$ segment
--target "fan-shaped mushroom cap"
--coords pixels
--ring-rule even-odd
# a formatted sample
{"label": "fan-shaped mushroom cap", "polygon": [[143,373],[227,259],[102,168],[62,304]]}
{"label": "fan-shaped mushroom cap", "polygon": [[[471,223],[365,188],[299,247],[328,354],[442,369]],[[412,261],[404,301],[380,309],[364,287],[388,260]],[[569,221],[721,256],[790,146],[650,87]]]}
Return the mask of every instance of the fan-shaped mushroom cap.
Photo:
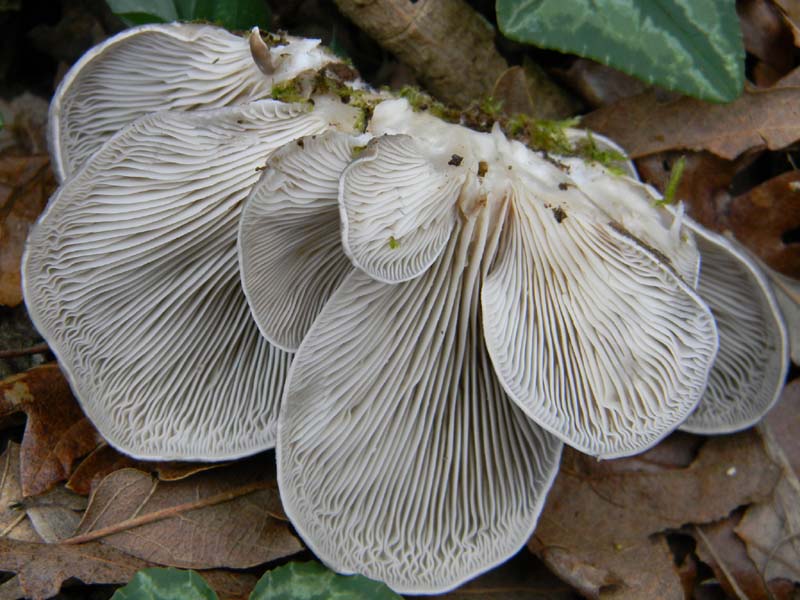
{"label": "fan-shaped mushroom cap", "polygon": [[61,181],[66,179],[111,136],[138,117],[161,110],[187,110],[229,106],[268,96],[274,83],[290,79],[305,70],[318,68],[327,63],[339,59],[318,45],[320,41],[289,37],[260,53],[270,57],[274,72],[266,76],[257,64],[248,39],[230,33],[221,28],[203,25],[172,23],[159,25],[145,25],[128,29],[91,49],[70,69],[60,84],[51,103],[48,135],[54,170]]}
{"label": "fan-shaped mushroom cap", "polygon": [[392,283],[404,281],[418,276],[430,267],[448,242],[455,223],[457,200],[467,173],[462,169],[453,169],[435,148],[424,148],[413,137],[406,135],[385,135],[370,142],[366,149],[341,173],[340,200],[342,216],[342,245],[355,266],[364,270],[377,280]]}
{"label": "fan-shaped mushroom cap", "polygon": [[700,276],[697,291],[711,309],[717,323],[720,338],[719,351],[710,375],[706,391],[700,404],[683,425],[682,429],[697,433],[728,433],[754,425],[776,402],[781,392],[788,367],[788,336],[773,292],[765,276],[754,262],[733,243],[689,220],[688,224],[693,229],[702,257]]}
{"label": "fan-shaped mushroom cap", "polygon": [[239,256],[242,285],[254,318],[264,336],[278,347],[291,351],[297,349],[311,324],[330,296],[352,267],[341,246],[340,240],[338,195],[340,174],[352,159],[354,150],[369,142],[369,134],[358,136],[332,130],[323,134],[302,138],[272,154],[262,177],[253,189],[243,209],[239,227]]}
{"label": "fan-shaped mushroom cap", "polygon": [[[780,395],[788,365],[787,348],[787,334],[772,288],[758,264],[734,242],[712,232],[684,216],[682,205],[663,208],[693,234],[701,260],[697,274],[693,277],[687,272],[682,275],[692,285],[714,315],[719,335],[719,348],[701,403],[680,428],[697,433],[726,433],[739,430],[754,424],[768,411]],[[599,147],[624,153],[620,147],[602,136],[594,136]],[[586,164],[570,172],[580,175],[590,174],[605,170],[596,165]],[[652,198],[642,197],[644,203],[653,204],[662,198],[649,186],[638,184]],[[631,177],[638,180],[638,174],[630,160],[622,164]],[[638,185],[628,178],[615,178],[615,185]],[[586,133],[572,129],[569,134],[575,141]],[[776,296],[780,299],[780,290],[776,287]]]}
{"label": "fan-shaped mushroom cap", "polygon": [[341,104],[319,101],[313,111],[309,105],[259,101],[247,105],[207,111],[158,113],[138,120],[107,142],[56,194],[27,241],[23,267],[25,299],[33,320],[59,358],[86,413],[108,441],[126,453],[142,458],[219,460],[256,452],[274,444],[276,410],[290,356],[267,344],[252,321],[239,283],[235,233],[242,203],[259,176],[258,168],[273,150],[300,136],[326,130],[332,122],[355,121],[357,111]]}
{"label": "fan-shaped mushroom cap", "polygon": [[412,280],[394,285],[379,282],[360,270],[353,270],[334,293],[304,339],[294,361],[280,413],[278,453],[279,484],[285,510],[307,544],[323,561],[340,572],[356,572],[384,581],[399,592],[432,593],[445,591],[505,560],[525,543],[534,527],[557,468],[562,444],[531,421],[510,401],[497,380],[482,340],[479,290],[495,246],[498,229],[491,229],[486,211],[457,223],[450,240],[429,270]]}

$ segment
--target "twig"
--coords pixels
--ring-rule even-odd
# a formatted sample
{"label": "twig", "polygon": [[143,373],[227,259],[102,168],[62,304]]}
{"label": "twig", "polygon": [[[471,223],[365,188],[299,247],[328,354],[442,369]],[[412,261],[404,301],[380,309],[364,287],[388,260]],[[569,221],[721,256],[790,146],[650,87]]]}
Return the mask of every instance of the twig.
{"label": "twig", "polygon": [[15,358],[34,354],[43,353],[49,351],[49,346],[45,343],[41,343],[27,348],[6,350],[0,350],[0,359]]}
{"label": "twig", "polygon": [[258,491],[271,488],[274,484],[270,482],[256,482],[197,501],[189,502],[152,512],[138,517],[127,519],[111,525],[87,533],[63,540],[59,543],[71,545],[84,543],[154,522],[173,517],[184,512],[195,510],[227,502],[239,497]]}

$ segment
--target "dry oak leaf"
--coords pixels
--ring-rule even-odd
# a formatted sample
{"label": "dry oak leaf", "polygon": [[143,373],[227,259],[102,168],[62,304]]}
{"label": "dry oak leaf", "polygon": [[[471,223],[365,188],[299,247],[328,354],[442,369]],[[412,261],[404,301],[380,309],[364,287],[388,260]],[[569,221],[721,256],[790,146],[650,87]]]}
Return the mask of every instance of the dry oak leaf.
{"label": "dry oak leaf", "polygon": [[800,380],[795,380],[785,388],[780,401],[765,418],[758,427],[764,437],[767,450],[782,468],[782,475],[772,494],[771,501],[762,503],[749,508],[736,529],[736,533],[745,541],[749,555],[766,580],[783,579],[800,582],[800,438],[797,434],[800,429]]}
{"label": "dry oak leaf", "polygon": [[25,241],[29,230],[45,206],[56,185],[47,155],[21,156],[6,156],[0,157],[0,304],[13,307],[19,305],[22,300],[20,266]]}
{"label": "dry oak leaf", "polygon": [[[0,588],[0,599],[25,597],[34,600],[43,600],[57,595],[65,581],[74,578],[86,584],[125,584],[141,569],[156,566],[98,542],[94,542],[78,545],[48,544],[0,538],[0,570],[18,574]],[[200,573],[216,592],[221,600],[245,600],[255,585],[257,577],[251,574],[219,570],[213,570]]]}
{"label": "dry oak leaf", "polygon": [[90,452],[101,442],[100,436],[82,412],[72,394],[65,378],[54,363],[33,368],[21,374],[12,376],[0,381],[0,418],[19,412],[26,412],[27,420],[21,450],[21,478],[23,495],[28,496],[40,494],[50,489],[58,482],[68,478],[76,460]]}
{"label": "dry oak leaf", "polygon": [[[764,498],[776,483],[780,472],[766,454],[758,435],[753,431],[709,440],[701,447],[696,458],[689,466],[681,468],[657,468],[658,461],[648,462],[648,455],[664,453],[660,446],[639,457],[601,462],[569,449],[565,450],[561,469],[529,546],[558,575],[588,597],[618,598],[683,598],[683,589],[665,538],[654,534],[690,523],[705,523],[725,517],[736,507]],[[694,444],[692,436],[679,436],[676,440]],[[676,443],[670,437],[662,446]]]}
{"label": "dry oak leaf", "polygon": [[74,577],[87,584],[115,584],[128,582],[138,570],[154,565],[125,554],[111,547],[98,543],[92,543],[74,546],[29,542],[0,538],[0,571],[17,573],[20,588],[26,598],[31,598],[35,600],[50,598],[58,593],[64,581]]}
{"label": "dry oak leaf", "polygon": [[163,482],[139,470],[127,468],[116,471],[107,476],[94,491],[76,536],[66,543],[81,543],[86,540],[97,539],[122,551],[149,561],[169,566],[198,569],[221,567],[246,568],[295,554],[304,548],[299,540],[291,533],[282,509],[276,483],[273,454],[266,454],[222,468],[201,472],[179,481]]}
{"label": "dry oak leaf", "polygon": [[594,111],[583,118],[582,125],[607,136],[619,143],[633,159],[653,153],[677,149],[706,150],[720,157],[732,160],[746,151],[756,148],[782,149],[800,139],[800,87],[780,84],[768,89],[747,90],[740,98],[729,104],[712,104],[691,98],[670,96],[664,101],[662,93],[652,90],[619,101]]}

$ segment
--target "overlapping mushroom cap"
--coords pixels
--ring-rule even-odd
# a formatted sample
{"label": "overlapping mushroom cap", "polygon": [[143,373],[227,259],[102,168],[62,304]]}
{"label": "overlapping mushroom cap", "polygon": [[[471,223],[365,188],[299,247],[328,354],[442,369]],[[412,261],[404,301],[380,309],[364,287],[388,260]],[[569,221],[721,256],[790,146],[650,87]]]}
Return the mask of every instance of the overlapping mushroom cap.
{"label": "overlapping mushroom cap", "polygon": [[[253,323],[239,282],[236,237],[240,208],[270,154],[295,138],[334,127],[351,132],[360,112],[337,101],[293,104],[252,99],[269,94],[272,83],[332,60],[313,40],[290,39],[269,49],[214,27],[175,24],[135,28],[105,42],[82,59],[65,78],[52,105],[50,129],[55,167],[66,178],[28,239],[23,265],[24,293],[32,319],[49,342],[86,413],[111,445],[140,458],[220,460],[250,454],[275,445],[277,411],[291,355],[267,343]],[[274,51],[273,76],[267,77],[257,68],[253,54]]]}
{"label": "overlapping mushroom cap", "polygon": [[223,459],[274,446],[277,428],[280,489],[287,512],[310,548],[336,570],[362,573],[408,592],[442,592],[506,559],[529,538],[556,472],[562,441],[600,457],[622,456],[642,451],[682,424],[695,431],[730,431],[752,424],[775,401],[786,366],[786,334],[765,278],[745,254],[725,239],[705,231],[675,209],[659,208],[652,189],[577,158],[545,156],[495,131],[481,134],[411,110],[407,102],[373,95],[374,112],[364,133],[365,113],[329,95],[292,105],[265,99],[274,84],[335,60],[312,40],[234,36],[213,27],[172,24],[131,29],[91,51],[65,78],[51,109],[51,145],[62,185],[29,239],[24,265],[24,290],[32,318],[55,350],[85,411],[111,443],[127,453],[146,458]]}

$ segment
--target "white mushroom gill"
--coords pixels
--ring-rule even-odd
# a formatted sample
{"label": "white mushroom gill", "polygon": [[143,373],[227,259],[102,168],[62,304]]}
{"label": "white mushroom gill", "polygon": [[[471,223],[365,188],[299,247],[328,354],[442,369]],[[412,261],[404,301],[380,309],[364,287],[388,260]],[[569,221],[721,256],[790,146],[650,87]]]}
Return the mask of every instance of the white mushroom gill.
{"label": "white mushroom gill", "polygon": [[[318,69],[327,63],[339,60],[319,44],[319,40],[286,37],[260,53],[271,57],[272,73],[266,76],[256,63],[253,50],[247,39],[230,33],[221,28],[202,25],[173,23],[165,25],[145,25],[128,29],[91,49],[70,70],[61,82],[51,103],[48,135],[54,170],[61,181],[73,174],[82,163],[117,131],[137,118],[156,111],[206,109],[228,106],[268,97],[274,83],[289,80],[307,69]],[[260,39],[257,29],[252,33]]]}

